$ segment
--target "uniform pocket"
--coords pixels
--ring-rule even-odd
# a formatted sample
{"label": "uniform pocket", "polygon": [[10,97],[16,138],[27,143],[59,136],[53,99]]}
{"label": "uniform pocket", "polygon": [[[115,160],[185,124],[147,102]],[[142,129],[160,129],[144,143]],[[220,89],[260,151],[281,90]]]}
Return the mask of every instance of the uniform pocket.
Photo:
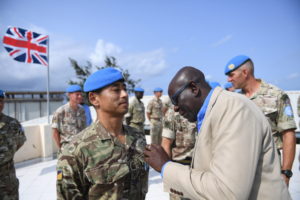
{"label": "uniform pocket", "polygon": [[99,167],[89,169],[85,172],[88,179],[92,184],[110,184],[115,182],[123,178],[129,173],[129,169],[126,163],[114,163],[112,164],[106,164],[98,166]]}

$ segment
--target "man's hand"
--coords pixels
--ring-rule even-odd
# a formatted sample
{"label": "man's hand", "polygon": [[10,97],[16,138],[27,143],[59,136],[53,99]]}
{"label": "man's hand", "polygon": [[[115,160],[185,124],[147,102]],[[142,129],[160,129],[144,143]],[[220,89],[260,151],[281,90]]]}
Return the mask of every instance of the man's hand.
{"label": "man's hand", "polygon": [[284,180],[287,185],[288,188],[290,179],[290,177],[289,179],[286,175],[282,174],[282,176]]}
{"label": "man's hand", "polygon": [[154,169],[159,172],[161,172],[162,166],[167,162],[170,160],[169,157],[162,147],[160,145],[152,144],[151,145],[147,145],[144,151],[145,161]]}

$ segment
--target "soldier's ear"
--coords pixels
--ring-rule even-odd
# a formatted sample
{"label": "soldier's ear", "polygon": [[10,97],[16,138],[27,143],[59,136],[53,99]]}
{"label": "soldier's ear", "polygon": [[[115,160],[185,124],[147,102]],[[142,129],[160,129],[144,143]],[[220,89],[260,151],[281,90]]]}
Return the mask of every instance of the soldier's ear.
{"label": "soldier's ear", "polygon": [[98,108],[100,105],[99,94],[94,92],[89,92],[88,94],[89,102],[96,108]]}

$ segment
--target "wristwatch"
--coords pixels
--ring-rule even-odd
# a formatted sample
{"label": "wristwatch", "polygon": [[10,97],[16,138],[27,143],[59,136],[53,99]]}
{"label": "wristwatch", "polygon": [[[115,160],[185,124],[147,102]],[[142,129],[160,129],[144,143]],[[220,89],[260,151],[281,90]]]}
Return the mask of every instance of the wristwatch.
{"label": "wristwatch", "polygon": [[283,174],[288,178],[292,177],[293,176],[293,172],[290,170],[281,170],[282,175]]}

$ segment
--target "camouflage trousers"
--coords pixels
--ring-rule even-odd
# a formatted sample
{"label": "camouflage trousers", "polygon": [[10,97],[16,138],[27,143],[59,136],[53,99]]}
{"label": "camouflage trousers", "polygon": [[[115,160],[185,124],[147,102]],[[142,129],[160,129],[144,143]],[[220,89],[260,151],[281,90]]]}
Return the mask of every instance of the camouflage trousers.
{"label": "camouflage trousers", "polygon": [[156,144],[161,145],[162,137],[162,132],[163,124],[161,120],[157,120],[151,119],[151,128],[150,132],[151,138],[151,144]]}
{"label": "camouflage trousers", "polygon": [[16,176],[14,165],[12,161],[6,165],[0,166],[0,200],[18,200],[19,198],[18,190],[19,184],[19,182]]}
{"label": "camouflage trousers", "polygon": [[130,126],[137,129],[141,132],[144,133],[144,124],[142,123],[130,123],[130,125],[128,126]]}
{"label": "camouflage trousers", "polygon": [[191,199],[181,197],[177,195],[171,194],[170,195],[170,200],[189,200]]}

